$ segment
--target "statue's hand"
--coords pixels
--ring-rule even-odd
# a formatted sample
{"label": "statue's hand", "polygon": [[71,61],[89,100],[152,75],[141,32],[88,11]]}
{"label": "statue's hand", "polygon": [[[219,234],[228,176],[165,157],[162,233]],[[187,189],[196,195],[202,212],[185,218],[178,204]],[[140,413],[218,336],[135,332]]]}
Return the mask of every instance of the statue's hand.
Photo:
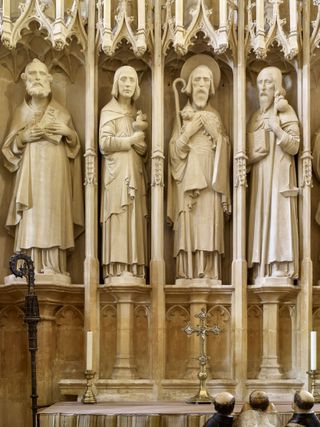
{"label": "statue's hand", "polygon": [[47,125],[45,129],[46,132],[58,135],[60,135],[64,136],[68,138],[72,138],[73,134],[73,130],[66,125],[67,124],[56,122],[52,122]]}
{"label": "statue's hand", "polygon": [[185,125],[183,132],[183,136],[184,135],[189,139],[196,133],[200,130],[203,125],[202,123],[200,114],[197,114],[197,112],[189,123]]}
{"label": "statue's hand", "polygon": [[271,131],[273,132],[278,136],[280,133],[281,135],[282,130],[280,126],[279,119],[279,117],[275,115],[272,115],[267,118],[264,119],[265,128],[267,131]]}
{"label": "statue's hand", "polygon": [[37,141],[44,135],[44,131],[43,129],[36,126],[33,127],[28,129],[26,129],[21,135],[21,140],[23,144],[30,143]]}
{"label": "statue's hand", "polygon": [[136,145],[137,145],[142,142],[143,142],[145,137],[144,132],[140,131],[136,131],[130,136],[128,138],[131,146]]}
{"label": "statue's hand", "polygon": [[137,153],[142,156],[144,155],[147,149],[147,146],[145,142],[144,141],[141,143],[137,144],[133,144],[132,146]]}
{"label": "statue's hand", "polygon": [[136,132],[135,131],[133,135],[129,137],[131,145],[134,149],[139,155],[144,155],[145,152],[147,147],[145,141],[145,137],[144,132],[140,131]]}

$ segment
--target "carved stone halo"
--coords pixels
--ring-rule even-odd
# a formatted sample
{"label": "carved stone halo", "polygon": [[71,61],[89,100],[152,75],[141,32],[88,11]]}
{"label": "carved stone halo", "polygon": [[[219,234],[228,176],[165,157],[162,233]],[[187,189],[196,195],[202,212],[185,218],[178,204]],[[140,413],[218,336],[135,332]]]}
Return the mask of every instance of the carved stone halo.
{"label": "carved stone halo", "polygon": [[218,87],[220,82],[221,74],[219,66],[217,62],[213,58],[208,55],[203,54],[199,54],[191,57],[185,62],[181,70],[181,78],[187,82],[190,74],[197,66],[202,65],[206,65],[211,71],[213,75],[214,85],[215,91]]}

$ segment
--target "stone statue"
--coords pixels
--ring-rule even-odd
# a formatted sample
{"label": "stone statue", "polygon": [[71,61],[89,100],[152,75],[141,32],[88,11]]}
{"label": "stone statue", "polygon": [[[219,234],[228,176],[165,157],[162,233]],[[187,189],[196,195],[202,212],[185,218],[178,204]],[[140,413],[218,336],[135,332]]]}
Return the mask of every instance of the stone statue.
{"label": "stone statue", "polygon": [[174,256],[176,260],[176,279],[206,279],[218,281],[221,277],[220,268],[220,258],[224,251],[224,214],[230,214],[231,209],[230,198],[230,177],[229,173],[230,159],[230,143],[219,114],[211,105],[210,100],[218,86],[220,78],[220,71],[217,63],[210,57],[206,55],[197,55],[187,60],[181,71],[181,78],[175,81],[174,88],[179,81],[184,85],[182,90],[189,98],[181,112],[179,106],[179,97],[176,90],[176,104],[177,116],[169,148],[168,216],[173,225],[174,233]]}
{"label": "stone statue", "polygon": [[238,417],[236,425],[238,427],[281,427],[281,421],[273,403],[270,402],[268,396],[265,392],[256,390],[250,394],[249,399],[249,403],[245,403]]}
{"label": "stone statue", "polygon": [[25,82],[27,95],[23,103],[16,109],[10,129],[2,149],[5,160],[5,165],[10,172],[15,173],[15,185],[5,226],[15,234],[14,250],[28,253],[33,258],[36,274],[49,275],[56,275],[55,279],[70,282],[66,265],[66,252],[74,247],[74,239],[83,229],[84,222],[80,154],[80,143],[69,113],[51,97],[51,77],[45,64],[35,58],[26,68],[21,77]]}
{"label": "stone statue", "polygon": [[[313,147],[312,157],[313,169],[316,177],[319,182],[320,182],[320,128],[316,133],[314,140]],[[317,208],[316,214],[315,215],[315,219],[319,226],[320,224],[320,203],[319,201]]]}
{"label": "stone statue", "polygon": [[144,132],[147,126],[145,115],[135,109],[134,102],[140,95],[137,72],[131,66],[121,66],[115,73],[112,91],[112,99],[101,111],[99,145],[103,156],[102,175],[103,182],[101,208],[101,220],[103,229],[102,252],[103,275],[106,282],[118,276],[127,280],[133,277],[144,279],[147,262],[147,231],[146,176],[144,159],[147,149]]}
{"label": "stone statue", "polygon": [[314,398],[312,394],[305,390],[301,390],[296,392],[294,396],[293,407],[294,413],[292,417],[288,422],[287,427],[309,426],[310,427],[320,427],[320,422],[317,416],[312,409],[314,405]]}
{"label": "stone statue", "polygon": [[227,392],[220,392],[215,395],[213,404],[216,412],[213,416],[209,418],[207,422],[202,427],[228,427],[233,425],[233,416],[231,415],[234,409],[235,404],[235,400],[234,396]]}
{"label": "stone statue", "polygon": [[299,257],[297,203],[298,190],[294,157],[298,152],[300,140],[298,120],[296,114],[285,98],[285,91],[282,86],[282,73],[277,67],[266,67],[259,74],[257,80],[259,95],[260,109],[253,114],[248,126],[248,137],[247,146],[248,164],[251,168],[250,191],[250,203],[248,249],[248,258],[249,268],[253,268],[254,278],[258,280],[268,277],[294,279],[298,277]]}

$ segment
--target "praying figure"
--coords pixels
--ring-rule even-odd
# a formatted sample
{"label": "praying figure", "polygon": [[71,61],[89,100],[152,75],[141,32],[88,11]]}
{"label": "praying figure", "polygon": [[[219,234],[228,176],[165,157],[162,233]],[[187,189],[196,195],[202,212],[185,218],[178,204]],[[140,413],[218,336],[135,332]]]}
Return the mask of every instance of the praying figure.
{"label": "praying figure", "polygon": [[112,90],[112,100],[101,110],[99,145],[103,156],[102,173],[102,181],[101,220],[103,232],[102,251],[103,277],[107,283],[117,276],[126,281],[130,281],[132,277],[144,280],[147,263],[147,183],[145,167],[145,157],[147,150],[144,131],[147,127],[146,117],[141,111],[137,111],[133,102],[139,98],[140,92],[137,73],[131,66],[122,66],[115,72]]}
{"label": "praying figure", "polygon": [[[230,188],[230,176],[229,172],[231,147],[219,114],[212,106],[210,101],[218,87],[220,76],[220,71],[217,63],[210,57],[206,55],[197,55],[187,61],[181,72],[182,78],[177,79],[185,85],[182,90],[189,98],[182,111],[177,104],[177,116],[169,146],[168,216],[173,225],[174,235],[174,256],[176,260],[176,279],[202,279],[219,281],[221,277],[221,257],[224,252],[224,216],[231,213]],[[204,65],[197,65],[202,61]],[[176,92],[176,103],[178,98]]]}
{"label": "praying figure", "polygon": [[281,279],[286,278],[290,280],[298,278],[299,270],[299,253],[297,199],[298,193],[296,172],[294,156],[298,153],[300,141],[299,123],[295,112],[285,98],[285,91],[282,85],[282,74],[279,68],[273,67],[266,67],[258,74],[257,81],[260,106],[259,110],[255,112],[248,125],[248,135],[247,148],[248,164],[251,168],[250,177],[250,202],[248,248],[248,258],[249,268],[253,269],[254,279],[259,281],[263,278],[269,277]]}
{"label": "praying figure", "polygon": [[25,81],[27,95],[23,103],[16,109],[8,135],[2,148],[6,168],[15,175],[15,185],[5,226],[15,235],[14,251],[27,253],[33,260],[36,274],[59,276],[62,281],[70,282],[66,261],[67,252],[73,249],[75,237],[83,230],[84,221],[80,153],[80,142],[72,123],[71,117],[67,110],[52,98],[51,91],[52,78],[45,64],[35,59],[27,65],[21,77]]}

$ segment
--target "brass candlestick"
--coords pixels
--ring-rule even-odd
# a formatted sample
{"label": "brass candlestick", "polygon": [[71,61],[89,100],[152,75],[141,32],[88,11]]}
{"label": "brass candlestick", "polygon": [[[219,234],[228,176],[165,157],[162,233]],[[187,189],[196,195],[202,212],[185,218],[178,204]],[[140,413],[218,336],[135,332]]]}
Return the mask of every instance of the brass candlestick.
{"label": "brass candlestick", "polygon": [[206,320],[208,315],[204,307],[200,312],[194,316],[200,320],[200,325],[194,327],[188,323],[186,327],[182,329],[189,337],[192,333],[196,333],[200,338],[200,355],[198,359],[200,365],[200,369],[198,373],[198,377],[200,382],[199,386],[199,390],[197,394],[191,398],[186,401],[186,403],[212,403],[214,399],[209,393],[206,387],[207,373],[207,364],[208,358],[206,354],[206,344],[208,332],[218,335],[222,330],[219,326],[207,327]]}
{"label": "brass candlestick", "polygon": [[311,380],[311,394],[313,395],[315,403],[320,403],[320,394],[317,390],[316,380],[317,380],[319,374],[319,370],[310,370],[306,372]]}
{"label": "brass candlestick", "polygon": [[82,403],[87,404],[93,404],[97,402],[95,395],[92,389],[92,379],[94,378],[95,372],[92,370],[86,370],[85,372],[86,382],[87,380],[86,388],[85,392],[82,398]]}

